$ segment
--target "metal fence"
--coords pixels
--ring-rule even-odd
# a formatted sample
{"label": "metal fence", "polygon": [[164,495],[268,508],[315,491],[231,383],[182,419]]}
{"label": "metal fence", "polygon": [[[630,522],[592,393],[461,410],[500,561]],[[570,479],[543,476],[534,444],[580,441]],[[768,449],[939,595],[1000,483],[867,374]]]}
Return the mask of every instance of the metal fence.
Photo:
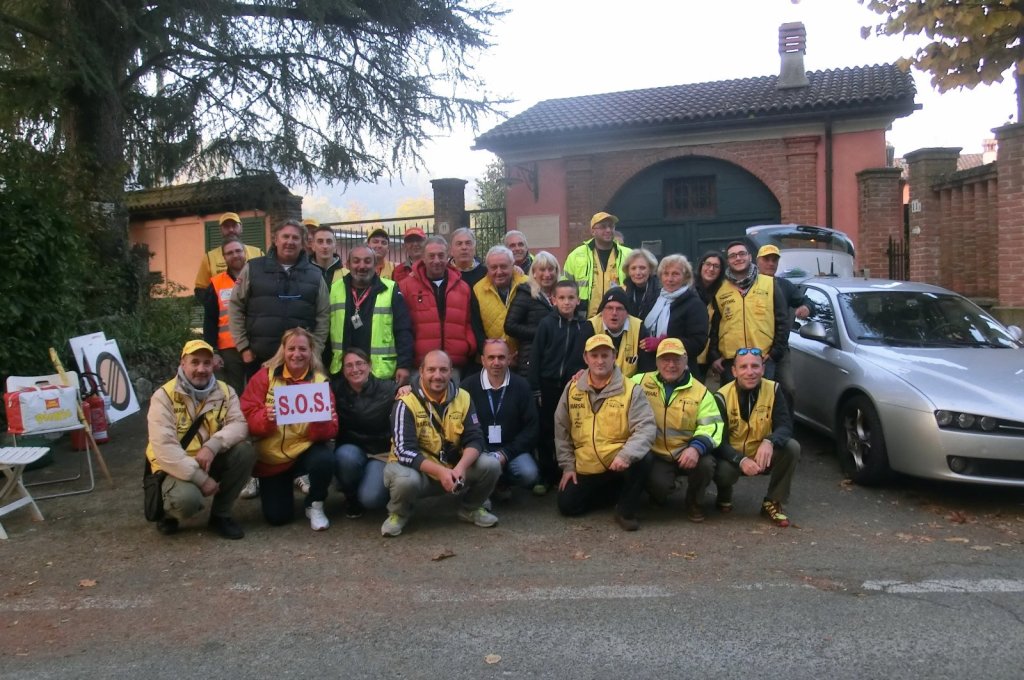
{"label": "metal fence", "polygon": [[[405,233],[411,228],[419,228],[428,236],[435,233],[434,215],[421,215],[423,216],[398,217],[323,223],[334,230],[337,239],[339,256],[345,261],[350,247],[365,244],[367,235],[376,229],[383,229],[388,233],[390,241],[389,259],[396,263],[402,261],[402,245]],[[501,243],[506,230],[505,209],[467,210],[469,225],[477,239],[477,254],[481,259],[491,246]]]}
{"label": "metal fence", "polygon": [[905,239],[896,239],[890,236],[888,240],[887,257],[888,255],[888,278],[894,280],[909,280],[910,259],[909,242]]}

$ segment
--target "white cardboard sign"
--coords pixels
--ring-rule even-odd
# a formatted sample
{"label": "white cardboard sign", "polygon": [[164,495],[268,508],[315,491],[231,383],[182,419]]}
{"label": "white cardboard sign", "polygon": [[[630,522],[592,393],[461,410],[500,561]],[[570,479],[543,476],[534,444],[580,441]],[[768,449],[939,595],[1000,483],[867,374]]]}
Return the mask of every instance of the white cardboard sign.
{"label": "white cardboard sign", "polygon": [[324,382],[275,387],[274,392],[274,402],[276,413],[276,422],[280,425],[326,421],[332,420],[329,384]]}

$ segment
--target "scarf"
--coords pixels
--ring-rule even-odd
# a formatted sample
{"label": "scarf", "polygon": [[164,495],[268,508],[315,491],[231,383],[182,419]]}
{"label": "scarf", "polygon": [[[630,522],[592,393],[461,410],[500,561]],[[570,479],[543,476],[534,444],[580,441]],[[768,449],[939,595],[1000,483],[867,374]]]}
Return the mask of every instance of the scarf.
{"label": "scarf", "polygon": [[672,292],[662,289],[650,312],[645,319],[644,324],[652,335],[657,336],[667,335],[671,304],[691,288],[688,284]]}
{"label": "scarf", "polygon": [[205,388],[196,388],[186,377],[183,368],[179,365],[177,375],[179,388],[189,397],[199,404],[203,403],[218,386],[215,376],[211,375],[209,383]]}
{"label": "scarf", "polygon": [[726,267],[725,276],[728,279],[745,293],[753,284],[759,273],[758,267],[755,263],[751,263],[750,268],[746,276],[739,280],[730,268]]}

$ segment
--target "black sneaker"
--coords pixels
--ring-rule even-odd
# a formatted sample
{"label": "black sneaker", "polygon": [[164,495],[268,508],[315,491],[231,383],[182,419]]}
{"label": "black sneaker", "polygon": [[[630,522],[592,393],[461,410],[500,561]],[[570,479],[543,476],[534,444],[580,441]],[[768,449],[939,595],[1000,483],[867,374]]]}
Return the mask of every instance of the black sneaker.
{"label": "black sneaker", "polygon": [[177,518],[165,516],[165,517],[156,523],[156,527],[159,533],[163,535],[172,535],[178,532],[179,526],[179,522]]}
{"label": "black sneaker", "polygon": [[355,519],[362,517],[364,513],[364,507],[357,499],[353,498],[346,502],[345,513],[346,518]]}
{"label": "black sneaker", "polygon": [[242,539],[245,535],[241,526],[230,516],[211,516],[208,525],[212,529],[222,537],[233,540]]}

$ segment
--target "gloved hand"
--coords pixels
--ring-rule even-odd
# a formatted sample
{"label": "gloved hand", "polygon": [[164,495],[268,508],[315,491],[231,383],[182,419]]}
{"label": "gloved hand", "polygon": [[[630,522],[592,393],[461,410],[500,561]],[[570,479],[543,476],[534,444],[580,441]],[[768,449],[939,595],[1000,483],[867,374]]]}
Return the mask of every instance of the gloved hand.
{"label": "gloved hand", "polygon": [[641,347],[644,351],[652,352],[656,351],[661,342],[669,336],[666,335],[649,337],[642,339],[640,343]]}

